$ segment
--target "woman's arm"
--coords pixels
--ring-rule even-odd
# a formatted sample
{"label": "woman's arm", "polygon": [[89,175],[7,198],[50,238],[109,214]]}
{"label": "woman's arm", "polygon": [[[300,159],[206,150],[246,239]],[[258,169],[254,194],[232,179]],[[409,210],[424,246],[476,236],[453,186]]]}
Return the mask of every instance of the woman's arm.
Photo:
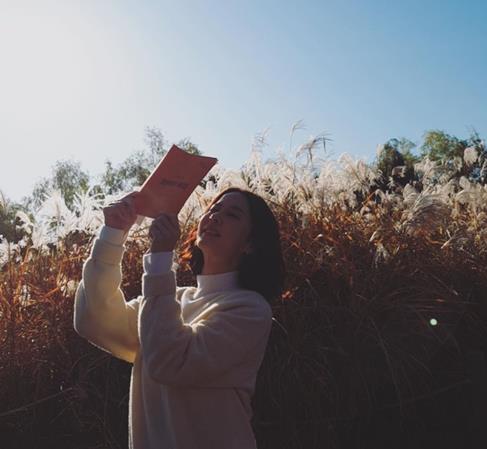
{"label": "woman's arm", "polygon": [[122,277],[121,262],[124,250],[123,244],[115,244],[105,237],[107,228],[103,228],[100,237],[95,240],[90,256],[83,265],[82,279],[75,294],[74,317],[74,327],[77,333],[98,347],[121,359],[133,363],[139,344],[137,329],[137,321],[139,297],[127,303],[120,287]]}
{"label": "woman's arm", "polygon": [[135,221],[137,216],[133,207],[133,193],[104,208],[105,226],[101,229],[100,236],[95,240],[89,257],[84,263],[81,281],[76,292],[74,308],[74,328],[79,335],[85,338],[100,348],[123,360],[133,362],[139,346],[137,323],[139,297],[127,303],[120,287],[122,277],[121,262],[124,250],[124,243],[130,228]]}
{"label": "woman's arm", "polygon": [[249,291],[241,291],[221,300],[221,304],[212,304],[213,310],[207,310],[208,318],[199,321],[193,325],[183,323],[180,316],[180,310],[174,300],[175,294],[175,280],[174,272],[160,275],[143,275],[143,295],[140,302],[139,313],[140,350],[148,373],[155,382],[168,385],[185,386],[200,386],[217,381],[219,377],[239,366],[252,351],[261,351],[267,342],[272,324],[272,309],[258,293]]}

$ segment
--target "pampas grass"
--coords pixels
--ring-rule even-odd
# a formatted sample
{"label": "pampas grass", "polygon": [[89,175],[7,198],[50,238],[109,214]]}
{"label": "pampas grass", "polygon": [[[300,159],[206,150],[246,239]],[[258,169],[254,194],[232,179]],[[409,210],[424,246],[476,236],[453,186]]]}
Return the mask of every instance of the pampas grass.
{"label": "pampas grass", "polygon": [[[421,191],[410,185],[392,193],[373,189],[377,173],[368,164],[344,154],[336,162],[319,155],[327,140],[324,135],[317,136],[270,161],[262,161],[265,131],[255,141],[249,159],[239,172],[216,165],[203,184],[196,189],[179,215],[183,240],[208,203],[220,191],[229,186],[242,186],[266,198],[279,220],[288,275],[285,293],[274,305],[274,322],[267,352],[257,380],[253,422],[260,448],[418,447],[431,436],[431,428],[440,425],[445,433],[467,434],[471,409],[468,398],[473,384],[467,354],[484,350],[487,276],[487,188],[463,178],[456,182],[447,180],[444,169],[427,159],[416,165],[423,187]],[[25,237],[17,243],[0,241],[0,335],[2,346],[0,365],[0,428],[5,448],[21,447],[126,448],[128,385],[130,366],[91,346],[74,332],[72,322],[74,292],[80,280],[82,263],[87,257],[94,237],[102,222],[102,206],[113,199],[87,194],[76,198],[74,208],[68,210],[59,192],[53,191],[31,221],[26,214],[17,214]],[[128,300],[140,294],[141,258],[147,247],[148,219],[131,229],[123,261],[124,275],[122,288]],[[442,415],[435,403],[460,408],[463,416]],[[190,273],[177,271],[180,286],[195,282]],[[298,122],[291,131],[290,143],[294,132],[303,127]],[[466,154],[469,164],[475,156],[472,151]]]}

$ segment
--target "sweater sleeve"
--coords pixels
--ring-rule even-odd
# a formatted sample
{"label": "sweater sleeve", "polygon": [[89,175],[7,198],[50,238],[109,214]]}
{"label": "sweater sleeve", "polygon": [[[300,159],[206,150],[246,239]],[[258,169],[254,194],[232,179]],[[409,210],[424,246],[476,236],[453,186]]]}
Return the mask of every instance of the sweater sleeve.
{"label": "sweater sleeve", "polygon": [[216,305],[214,313],[208,313],[208,318],[189,324],[183,322],[180,316],[180,310],[174,300],[175,292],[175,277],[174,272],[157,275],[143,274],[143,294],[141,298],[138,323],[142,356],[148,373],[155,382],[168,385],[201,386],[216,379],[220,375],[242,363],[248,353],[256,348],[262,340],[268,337],[272,322],[272,310],[265,300],[256,293],[243,292],[241,298],[233,298],[224,305]]}
{"label": "sweater sleeve", "polygon": [[143,259],[143,264],[144,272],[150,274],[158,274],[170,271],[172,263],[173,255],[173,251],[165,252],[150,253],[144,254]]}
{"label": "sweater sleeve", "polygon": [[121,264],[124,248],[122,244],[116,245],[100,238],[96,238],[89,257],[83,265],[82,278],[75,295],[74,314],[73,318],[75,331],[96,346],[123,360],[133,363],[139,344],[137,325],[137,320],[139,305],[139,297],[127,302],[120,288],[122,275],[121,270]]}

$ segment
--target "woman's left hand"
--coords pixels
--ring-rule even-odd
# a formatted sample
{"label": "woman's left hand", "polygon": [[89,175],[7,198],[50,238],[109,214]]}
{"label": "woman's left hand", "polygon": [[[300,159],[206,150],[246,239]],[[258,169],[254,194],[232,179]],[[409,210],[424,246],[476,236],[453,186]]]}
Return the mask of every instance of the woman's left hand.
{"label": "woman's left hand", "polygon": [[154,253],[159,252],[173,251],[180,236],[180,227],[177,215],[173,214],[163,213],[155,218],[151,224],[149,230],[149,237],[151,241],[150,252]]}

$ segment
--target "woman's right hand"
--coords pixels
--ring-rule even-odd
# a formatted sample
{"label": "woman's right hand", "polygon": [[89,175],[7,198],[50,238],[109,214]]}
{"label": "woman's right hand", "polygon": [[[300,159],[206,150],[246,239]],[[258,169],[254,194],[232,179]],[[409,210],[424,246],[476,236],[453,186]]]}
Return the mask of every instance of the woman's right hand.
{"label": "woman's right hand", "polygon": [[138,190],[130,193],[118,200],[110,203],[105,207],[103,209],[105,225],[108,226],[128,232],[137,219],[137,214],[135,210],[134,200],[134,196],[139,195]]}

